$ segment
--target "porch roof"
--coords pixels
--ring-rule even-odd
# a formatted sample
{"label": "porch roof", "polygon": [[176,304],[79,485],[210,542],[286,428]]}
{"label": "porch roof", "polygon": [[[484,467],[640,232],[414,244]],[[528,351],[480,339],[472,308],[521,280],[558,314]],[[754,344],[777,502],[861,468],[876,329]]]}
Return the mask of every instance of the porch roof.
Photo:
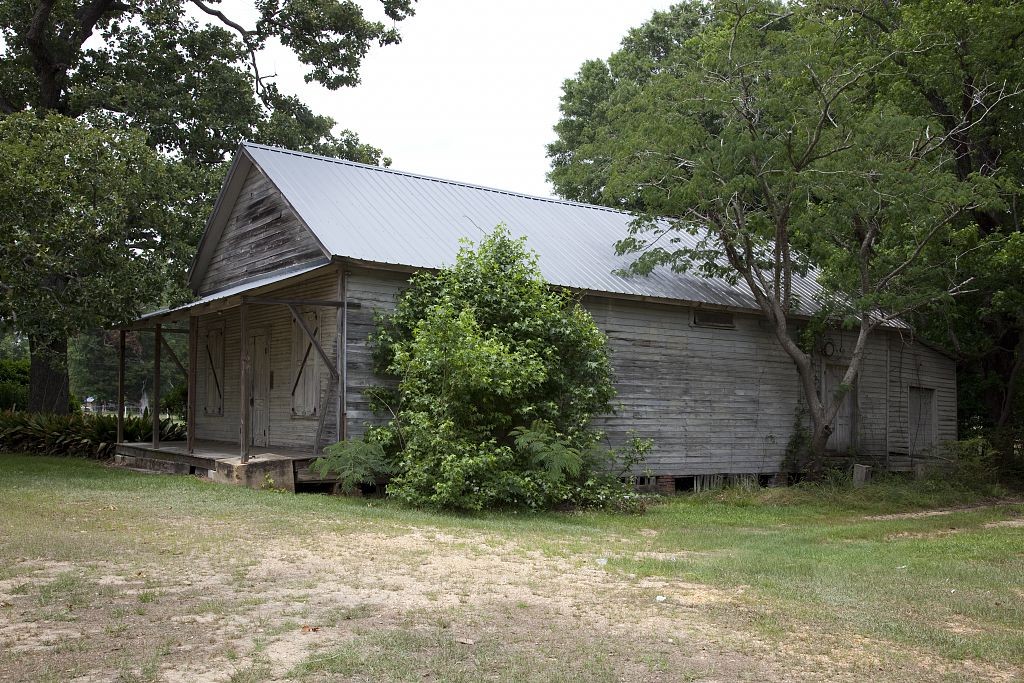
{"label": "porch roof", "polygon": [[259,293],[280,285],[288,284],[312,272],[328,266],[326,259],[294,268],[285,269],[254,279],[233,286],[204,296],[192,302],[180,306],[161,309],[144,314],[128,327],[128,329],[149,326],[147,324],[171,322],[182,320],[193,314],[194,309],[212,307],[216,304],[216,308],[221,310],[237,306],[242,303],[242,296]]}

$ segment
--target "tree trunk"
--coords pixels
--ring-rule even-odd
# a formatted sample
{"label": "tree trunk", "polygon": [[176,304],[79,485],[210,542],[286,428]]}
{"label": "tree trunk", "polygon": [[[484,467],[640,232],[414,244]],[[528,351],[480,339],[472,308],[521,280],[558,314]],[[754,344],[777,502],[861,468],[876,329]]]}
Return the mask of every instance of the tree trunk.
{"label": "tree trunk", "polygon": [[67,355],[68,345],[66,339],[45,341],[37,339],[30,339],[30,384],[28,404],[29,412],[60,414],[69,414],[69,379],[67,367]]}
{"label": "tree trunk", "polygon": [[1013,415],[1022,374],[1024,374],[1024,332],[1019,337],[1014,353],[1014,361],[1006,379],[1006,388],[996,424],[996,433],[1001,433],[1009,424]]}
{"label": "tree trunk", "polygon": [[[805,470],[810,479],[815,480],[819,479],[824,472],[825,466],[825,455],[828,442],[833,430],[831,424],[826,422],[816,422],[812,428],[809,449],[810,450],[808,462],[806,463]],[[820,415],[818,419],[824,419]]]}

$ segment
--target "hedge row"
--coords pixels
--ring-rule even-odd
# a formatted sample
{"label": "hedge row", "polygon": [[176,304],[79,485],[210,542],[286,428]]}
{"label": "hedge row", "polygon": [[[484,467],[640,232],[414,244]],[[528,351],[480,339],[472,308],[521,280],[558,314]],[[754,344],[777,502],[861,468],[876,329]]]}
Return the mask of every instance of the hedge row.
{"label": "hedge row", "polygon": [[[104,415],[47,415],[8,411],[0,413],[0,451],[34,453],[99,458],[107,458],[113,456],[116,439],[116,416]],[[124,441],[129,442],[146,442],[152,439],[152,421],[147,411],[141,416],[126,416],[124,424]],[[186,438],[186,426],[167,418],[160,421],[160,440],[165,441],[179,441]]]}

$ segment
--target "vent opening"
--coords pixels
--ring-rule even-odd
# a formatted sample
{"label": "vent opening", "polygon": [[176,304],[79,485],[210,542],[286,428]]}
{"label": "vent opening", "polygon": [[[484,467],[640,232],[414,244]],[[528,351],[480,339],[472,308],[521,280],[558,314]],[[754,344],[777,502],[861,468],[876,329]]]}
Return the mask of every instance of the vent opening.
{"label": "vent opening", "polygon": [[735,328],[734,316],[732,312],[727,311],[703,309],[695,309],[693,312],[693,322],[694,326],[721,328]]}

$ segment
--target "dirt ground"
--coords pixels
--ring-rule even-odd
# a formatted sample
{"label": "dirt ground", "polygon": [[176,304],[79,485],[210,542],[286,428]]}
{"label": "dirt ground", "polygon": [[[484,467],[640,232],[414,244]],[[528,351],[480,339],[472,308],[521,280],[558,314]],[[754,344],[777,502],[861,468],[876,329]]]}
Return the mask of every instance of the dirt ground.
{"label": "dirt ground", "polygon": [[812,633],[780,629],[739,590],[728,592],[686,582],[643,579],[604,568],[615,547],[604,557],[558,558],[468,531],[455,536],[435,529],[412,527],[385,533],[315,533],[295,539],[238,535],[237,540],[193,553],[174,545],[136,556],[129,554],[101,563],[60,563],[19,558],[0,582],[0,681],[124,681],[185,681],[375,680],[672,681],[1015,680],[1015,673],[965,662],[950,664],[920,653],[894,651],[891,644],[858,637],[839,640]]}

